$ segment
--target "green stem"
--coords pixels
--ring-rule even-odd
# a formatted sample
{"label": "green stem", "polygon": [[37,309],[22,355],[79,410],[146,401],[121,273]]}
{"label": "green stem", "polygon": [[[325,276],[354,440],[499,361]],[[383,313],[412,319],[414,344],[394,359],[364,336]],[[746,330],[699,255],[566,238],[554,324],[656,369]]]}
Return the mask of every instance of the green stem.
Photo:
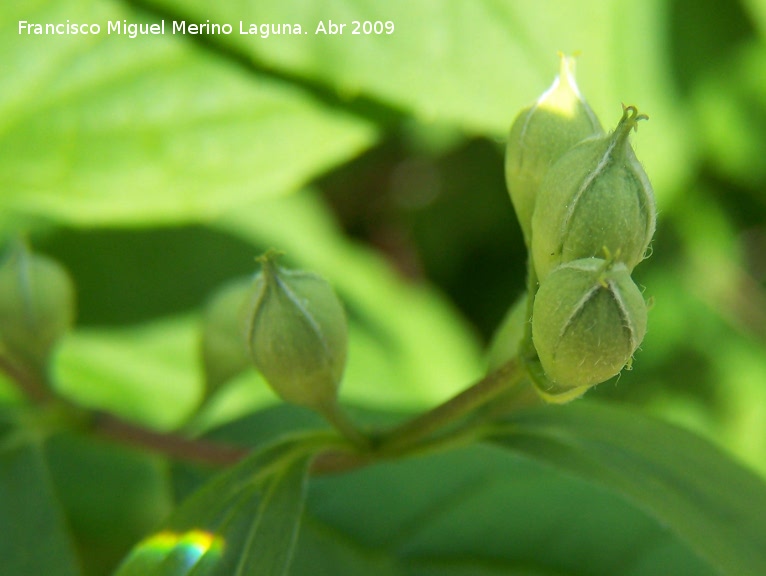
{"label": "green stem", "polygon": [[0,353],[0,371],[6,374],[24,396],[37,403],[41,403],[48,400],[51,400],[54,396],[40,379],[30,371],[15,363],[9,358]]}
{"label": "green stem", "polygon": [[[361,431],[339,404],[334,402],[322,407],[321,413],[327,420],[356,450],[352,452],[341,449],[332,449],[319,456],[312,469],[319,473],[336,472],[365,465],[382,458],[433,449],[441,449],[456,442],[461,443],[471,437],[488,414],[474,414],[475,409],[494,400],[506,399],[502,402],[505,411],[527,404],[525,392],[519,386],[527,372],[519,359],[512,359],[465,390],[438,406],[387,432],[382,433],[373,438]],[[0,370],[6,373],[33,402],[40,404],[48,400],[55,399],[62,403],[61,408],[73,412],[73,428],[86,429],[100,436],[163,454],[168,457],[214,465],[230,465],[240,460],[250,451],[246,448],[187,437],[179,434],[153,431],[110,414],[80,408],[59,397],[42,381],[21,370],[0,354]],[[473,413],[475,418],[461,427],[454,426]]]}
{"label": "green stem", "polygon": [[415,446],[427,437],[466,416],[480,406],[487,403],[509,389],[523,381],[524,371],[518,360],[514,358],[473,385],[447,401],[384,434],[376,443],[376,451],[388,455],[402,453]]}
{"label": "green stem", "polygon": [[368,451],[370,447],[370,441],[369,437],[359,430],[359,429],[336,400],[322,407],[320,412],[327,421],[339,432],[357,448],[363,451]]}

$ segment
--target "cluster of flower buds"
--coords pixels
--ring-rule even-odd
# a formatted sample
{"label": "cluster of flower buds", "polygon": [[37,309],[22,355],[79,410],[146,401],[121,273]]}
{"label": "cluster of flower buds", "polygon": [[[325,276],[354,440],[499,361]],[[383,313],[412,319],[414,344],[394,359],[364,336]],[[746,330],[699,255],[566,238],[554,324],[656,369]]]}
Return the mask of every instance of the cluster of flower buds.
{"label": "cluster of flower buds", "polygon": [[530,263],[532,310],[532,341],[544,374],[534,382],[545,399],[555,402],[567,401],[584,393],[589,388],[619,373],[630,361],[646,332],[646,303],[630,275],[634,267],[644,258],[655,230],[656,210],[652,187],[628,140],[631,132],[644,117],[634,106],[623,106],[623,115],[614,131],[604,134],[595,115],[579,93],[574,79],[572,58],[562,57],[560,76],[533,106],[520,112],[511,129],[506,158],[506,181],[531,257]]}

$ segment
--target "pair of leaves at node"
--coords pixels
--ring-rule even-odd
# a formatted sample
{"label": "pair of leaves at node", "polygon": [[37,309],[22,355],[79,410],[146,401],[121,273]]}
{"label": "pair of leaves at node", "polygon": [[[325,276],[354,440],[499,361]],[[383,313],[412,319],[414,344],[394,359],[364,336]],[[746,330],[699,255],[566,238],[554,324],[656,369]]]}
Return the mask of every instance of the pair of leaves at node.
{"label": "pair of leaves at node", "polygon": [[280,441],[259,450],[242,462],[213,480],[178,508],[163,528],[138,544],[118,569],[115,576],[242,576],[246,575],[273,576],[285,574],[289,565],[304,505],[308,468],[316,449],[316,437]]}

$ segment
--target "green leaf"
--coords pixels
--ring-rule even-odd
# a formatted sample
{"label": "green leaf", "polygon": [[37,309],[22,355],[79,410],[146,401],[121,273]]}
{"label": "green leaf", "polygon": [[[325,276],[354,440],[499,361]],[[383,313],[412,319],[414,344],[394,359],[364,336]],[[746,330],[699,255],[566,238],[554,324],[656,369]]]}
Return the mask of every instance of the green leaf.
{"label": "green leaf", "polygon": [[37,443],[6,434],[0,436],[0,535],[0,558],[2,562],[2,573],[6,576],[27,576],[34,575],[59,576],[78,576],[80,571],[68,529],[59,503],[50,481],[47,468],[40,447]]}
{"label": "green leaf", "polygon": [[360,574],[379,576],[435,574],[509,574],[517,576],[559,576],[584,573],[593,576],[652,576],[658,574],[689,574],[710,576],[714,574],[660,525],[622,499],[591,484],[560,475],[530,461],[490,446],[476,446],[401,462],[387,463],[335,478],[323,478],[313,481],[291,576],[307,575],[326,572],[341,576]]}
{"label": "green leaf", "polygon": [[[567,475],[493,444],[484,444],[393,462],[384,462],[348,473],[313,478],[290,576],[326,574],[337,576],[410,576],[463,575],[560,576],[583,573],[592,576],[654,576],[664,574],[711,576],[715,574],[664,526],[620,496],[593,483]],[[210,438],[239,443],[265,442],[292,429],[311,429],[321,425],[311,413],[286,405],[258,412],[210,433]],[[174,467],[175,485],[187,492],[199,478],[187,464]],[[390,415],[367,416],[381,421]]]}
{"label": "green leaf", "polygon": [[194,410],[202,392],[201,376],[197,362],[198,325],[194,318],[188,316],[165,319],[156,322],[111,329],[88,329],[76,330],[64,337],[55,359],[54,372],[58,390],[85,406],[107,410],[159,429],[170,429],[179,426]]}
{"label": "green leaf", "polygon": [[272,576],[285,574],[289,565],[304,503],[308,466],[315,450],[309,450],[299,441],[290,440],[273,444],[260,450],[230,470],[217,476],[178,508],[167,522],[164,528],[139,543],[117,571],[115,576]]}
{"label": "green leaf", "polygon": [[89,435],[73,434],[58,434],[46,442],[45,454],[52,480],[76,542],[84,575],[102,575],[111,573],[137,541],[159,525],[168,515],[173,506],[166,460],[156,455]]}
{"label": "green leaf", "polygon": [[578,403],[564,407],[553,407],[523,412],[510,418],[492,437],[496,443],[538,461],[547,463],[566,474],[573,474],[614,491],[644,510],[673,532],[711,566],[728,575],[766,574],[766,548],[762,545],[766,527],[766,483],[755,474],[741,466],[700,438],[678,428],[643,417],[639,414],[587,403]]}
{"label": "green leaf", "polygon": [[693,95],[692,103],[695,109],[702,143],[716,169],[720,171],[730,180],[738,184],[752,187],[759,199],[766,174],[762,161],[763,148],[766,144],[764,112],[766,108],[766,81],[760,73],[766,63],[766,47],[762,44],[754,44],[739,51],[700,81]]}
{"label": "green leaf", "polygon": [[[203,386],[199,353],[200,323],[196,316],[187,315],[165,318],[151,322],[117,327],[85,328],[76,330],[64,337],[54,359],[52,370],[56,391],[86,407],[110,412],[157,430],[172,430],[187,424],[196,411],[203,396]],[[218,408],[219,398],[215,397],[216,419],[221,420],[276,401],[275,395],[255,371],[250,370],[237,380],[236,389],[226,392],[221,399],[222,406]]]}
{"label": "green leaf", "polygon": [[[32,11],[28,6],[4,2],[0,8],[0,51],[5,56],[0,81],[0,211],[45,216],[80,225],[171,223],[205,220],[226,209],[260,198],[292,191],[318,173],[353,157],[373,142],[376,133],[368,122],[329,108],[294,85],[258,76],[230,59],[214,55],[166,29],[165,35],[140,35],[134,39],[108,32],[108,22],[153,23],[157,19],[124,3],[101,0],[41,0]],[[18,30],[20,21],[51,23],[93,23],[101,26],[99,35],[29,35]]]}
{"label": "green leaf", "polygon": [[[692,142],[686,138],[683,104],[675,95],[666,40],[659,31],[667,28],[667,6],[660,0],[629,4],[618,0],[591,0],[572,2],[565,0],[497,2],[493,0],[452,0],[447,7],[437,1],[390,0],[383,8],[374,0],[322,0],[309,3],[268,0],[256,3],[240,0],[212,5],[204,0],[151,0],[152,4],[188,21],[231,23],[234,34],[214,36],[215,43],[235,50],[265,67],[323,83],[348,98],[365,96],[408,111],[419,120],[456,123],[472,133],[504,136],[518,110],[534,101],[552,82],[558,67],[557,51],[582,52],[577,82],[605,126],[615,125],[621,114],[620,103],[634,104],[653,118],[651,127],[642,128],[638,153],[661,198],[689,174]],[[393,33],[354,34],[355,21],[395,25]],[[247,29],[251,23],[269,26],[269,38],[238,34],[240,20]],[[301,26],[302,35],[273,33],[270,24],[280,28],[287,23]],[[341,34],[317,34],[320,22],[327,28],[330,22],[346,25]]]}
{"label": "green leaf", "polygon": [[743,5],[747,7],[749,14],[753,19],[758,27],[762,37],[766,37],[766,2],[763,0],[744,0]]}

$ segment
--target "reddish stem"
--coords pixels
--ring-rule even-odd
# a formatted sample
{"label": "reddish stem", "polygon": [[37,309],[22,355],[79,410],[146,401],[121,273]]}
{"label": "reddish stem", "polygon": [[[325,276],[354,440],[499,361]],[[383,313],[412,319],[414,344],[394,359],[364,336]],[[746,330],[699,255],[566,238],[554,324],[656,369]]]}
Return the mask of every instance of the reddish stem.
{"label": "reddish stem", "polygon": [[92,425],[92,430],[99,435],[153,451],[168,457],[217,466],[225,466],[237,463],[251,451],[247,448],[201,439],[194,439],[185,437],[172,433],[165,433],[153,431],[134,424],[107,413],[96,413]]}

